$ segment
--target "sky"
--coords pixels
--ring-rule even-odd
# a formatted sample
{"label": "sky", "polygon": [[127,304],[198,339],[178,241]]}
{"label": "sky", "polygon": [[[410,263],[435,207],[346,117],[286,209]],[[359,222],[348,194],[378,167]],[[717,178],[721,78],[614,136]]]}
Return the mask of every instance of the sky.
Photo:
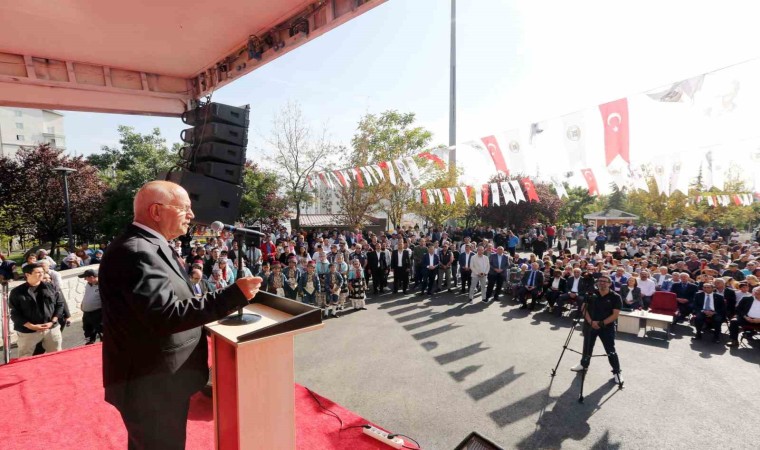
{"label": "sky", "polygon": [[[760,57],[760,29],[755,22],[760,5],[750,1],[695,2],[642,0],[634,2],[588,0],[582,2],[527,0],[460,0],[457,4],[457,139],[459,143],[597,106],[616,99],[634,95],[696,75]],[[289,101],[298,101],[309,124],[316,130],[326,127],[333,143],[349,146],[361,115],[393,109],[416,114],[418,124],[434,132],[433,144],[448,144],[450,2],[446,0],[390,0],[359,17],[298,48],[214,93],[214,101],[236,105],[251,104],[248,159],[263,161],[266,157],[265,139],[271,132],[272,117]],[[128,125],[143,133],[157,126],[170,143],[177,141],[184,126],[179,119],[105,114],[66,112],[65,125],[69,152],[86,155],[100,151],[101,146],[118,144],[117,125]],[[457,155],[467,180],[476,180],[483,175],[482,161],[462,145]],[[645,112],[657,139],[667,133],[658,114],[650,109]],[[630,156],[644,160],[664,151],[647,144],[645,153]],[[669,146],[666,151],[684,153],[691,148]],[[558,161],[549,154],[541,154],[542,160]],[[690,121],[679,124],[688,135]]]}

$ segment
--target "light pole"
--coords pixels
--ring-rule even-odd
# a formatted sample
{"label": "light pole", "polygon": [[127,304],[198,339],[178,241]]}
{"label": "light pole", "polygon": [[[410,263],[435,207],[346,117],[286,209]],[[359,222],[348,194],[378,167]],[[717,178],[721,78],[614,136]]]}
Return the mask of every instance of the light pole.
{"label": "light pole", "polygon": [[[73,253],[75,251],[74,246],[71,217],[68,184],[68,175],[77,171],[76,169],[64,167],[60,166],[53,169],[53,170],[62,174],[63,175],[64,189],[64,196],[66,213],[68,237],[68,249],[69,253]],[[51,249],[52,252],[55,249]]]}

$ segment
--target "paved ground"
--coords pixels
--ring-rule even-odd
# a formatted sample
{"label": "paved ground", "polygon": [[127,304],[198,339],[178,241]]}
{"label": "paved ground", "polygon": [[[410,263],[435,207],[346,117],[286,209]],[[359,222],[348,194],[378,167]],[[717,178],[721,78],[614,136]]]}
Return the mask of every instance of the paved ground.
{"label": "paved ground", "polygon": [[[393,431],[415,437],[425,449],[452,449],[473,429],[507,448],[715,448],[757,448],[757,436],[749,428],[760,419],[757,403],[760,396],[760,341],[735,350],[706,341],[691,342],[691,328],[678,326],[675,337],[667,343],[662,332],[650,331],[650,337],[618,334],[618,347],[626,385],[620,392],[612,379],[606,357],[594,358],[585,382],[585,404],[577,404],[581,378],[568,369],[580,360],[575,353],[566,353],[554,380],[549,375],[559,357],[573,321],[541,312],[529,313],[510,301],[465,305],[466,297],[447,293],[431,297],[383,295],[369,302],[368,309],[327,321],[324,329],[296,338],[297,381]],[[582,335],[575,333],[569,346],[580,350]],[[600,342],[595,353],[603,353]]]}
{"label": "paved ground", "polygon": [[[692,329],[680,325],[670,342],[663,341],[664,334],[653,330],[648,337],[619,334],[617,342],[626,384],[621,392],[612,382],[606,357],[594,358],[585,382],[585,404],[577,404],[581,378],[568,370],[580,359],[575,353],[566,352],[555,379],[548,376],[558,359],[572,323],[569,318],[555,318],[544,312],[529,313],[510,301],[465,305],[466,297],[447,293],[431,297],[385,295],[370,300],[367,311],[351,312],[338,319],[327,320],[324,330],[296,337],[296,381],[395,432],[407,434],[417,439],[425,449],[452,449],[471,431],[476,430],[507,448],[666,448],[670,449],[733,448],[757,448],[757,436],[750,428],[760,420],[760,339],[743,348],[731,349],[705,341],[691,342]],[[64,332],[65,349],[84,344],[80,321]],[[575,333],[569,347],[580,350],[582,335]],[[596,354],[603,351],[599,343]]]}

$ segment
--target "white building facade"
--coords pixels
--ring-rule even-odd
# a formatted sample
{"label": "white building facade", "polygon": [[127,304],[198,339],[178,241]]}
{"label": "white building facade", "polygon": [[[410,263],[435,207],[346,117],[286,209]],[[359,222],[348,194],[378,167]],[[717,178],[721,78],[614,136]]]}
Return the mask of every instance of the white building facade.
{"label": "white building facade", "polygon": [[0,107],[0,157],[13,157],[20,147],[32,147],[42,143],[48,143],[57,148],[65,149],[66,145],[63,114],[52,110]]}

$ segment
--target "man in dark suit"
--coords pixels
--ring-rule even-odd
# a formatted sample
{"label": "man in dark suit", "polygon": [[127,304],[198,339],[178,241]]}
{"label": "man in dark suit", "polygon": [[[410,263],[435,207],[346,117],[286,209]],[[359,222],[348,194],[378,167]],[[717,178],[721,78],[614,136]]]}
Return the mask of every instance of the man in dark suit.
{"label": "man in dark suit", "polygon": [[737,304],[737,298],[736,293],[733,289],[726,287],[725,281],[721,278],[717,278],[713,281],[715,288],[716,294],[720,294],[724,299],[726,307],[726,317],[730,318],[734,316]]}
{"label": "man in dark suit", "polygon": [[693,307],[695,314],[695,320],[694,322],[696,334],[692,339],[697,340],[702,339],[702,332],[708,321],[710,326],[713,330],[714,336],[713,342],[720,343],[721,326],[726,314],[726,306],[723,296],[714,292],[714,287],[712,282],[707,282],[703,284],[703,291],[697,293],[694,298]]}
{"label": "man in dark suit", "polygon": [[186,233],[193,216],[189,195],[181,186],[165,181],[154,181],[146,184],[137,193],[134,202],[134,222],[108,246],[99,271],[104,327],[107,331],[103,338],[103,378],[106,400],[120,412],[128,433],[129,450],[148,449],[184,449],[190,397],[204,386],[208,381],[207,342],[202,325],[226,316],[235,309],[243,306],[257,294],[261,279],[252,277],[242,278],[222,291],[199,297],[195,296],[181,258],[172,251],[167,241]]}
{"label": "man in dark suit", "polygon": [[694,298],[698,290],[697,285],[689,281],[689,274],[686,272],[682,272],[678,275],[680,281],[676,282],[674,273],[674,281],[670,291],[676,294],[677,298],[677,303],[679,314],[675,321],[678,323],[683,322],[691,312]]}
{"label": "man in dark suit", "polygon": [[739,336],[740,327],[747,325],[751,325],[760,326],[760,286],[753,288],[751,297],[745,297],[740,300],[736,308],[736,315],[731,321],[729,325],[729,332],[731,340],[726,344],[730,347],[737,347],[739,344],[738,334]]}
{"label": "man in dark suit", "polygon": [[384,273],[388,266],[384,256],[386,256],[380,244],[378,243],[375,248],[367,253],[367,268],[372,275],[373,285],[373,293],[377,294],[382,292],[384,285]]}
{"label": "man in dark suit", "polygon": [[509,256],[504,253],[504,248],[500,246],[497,249],[497,253],[490,255],[489,259],[490,267],[488,275],[488,281],[486,295],[484,301],[488,302],[491,298],[493,292],[493,300],[496,301],[500,293],[507,274],[509,273]]}
{"label": "man in dark suit", "polygon": [[428,244],[428,253],[423,257],[421,262],[423,279],[421,292],[418,294],[423,295],[427,289],[427,295],[432,295],[435,282],[436,276],[440,262],[439,256],[435,254],[433,244]]}
{"label": "man in dark suit", "polygon": [[467,243],[463,245],[464,250],[460,253],[459,258],[459,263],[461,279],[461,293],[468,292],[472,277],[472,271],[470,267],[470,260],[475,254],[472,250],[471,244]]}
{"label": "man in dark suit", "polygon": [[531,268],[531,269],[524,274],[521,281],[522,287],[521,285],[519,296],[522,305],[520,309],[528,309],[527,300],[530,295],[531,301],[530,309],[533,310],[537,301],[541,297],[544,281],[544,275],[539,269],[538,262],[533,262]]}
{"label": "man in dark suit", "polygon": [[397,249],[392,252],[391,259],[391,266],[393,270],[394,277],[393,288],[393,294],[397,293],[400,288],[405,295],[407,292],[409,281],[409,271],[411,267],[411,252],[405,249],[404,241],[400,239],[397,245]]}

